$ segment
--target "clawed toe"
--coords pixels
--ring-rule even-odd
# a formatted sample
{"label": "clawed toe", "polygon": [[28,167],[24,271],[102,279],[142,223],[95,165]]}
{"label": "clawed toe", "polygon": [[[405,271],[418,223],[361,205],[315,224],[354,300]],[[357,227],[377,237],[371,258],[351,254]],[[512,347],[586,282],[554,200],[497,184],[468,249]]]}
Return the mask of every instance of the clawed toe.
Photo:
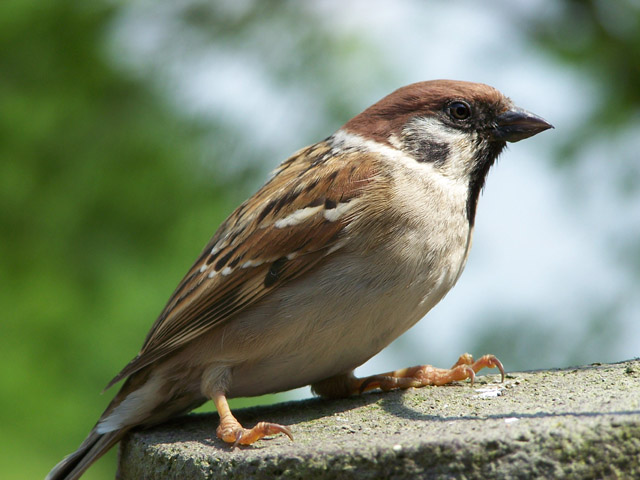
{"label": "clawed toe", "polygon": [[220,417],[220,423],[216,431],[217,436],[225,442],[233,444],[233,449],[240,445],[249,445],[264,437],[279,434],[283,434],[293,441],[293,436],[290,430],[285,426],[278,424],[267,422],[260,422],[250,429],[243,428],[242,426],[231,413],[224,392],[217,392],[212,396]]}
{"label": "clawed toe", "polygon": [[468,379],[473,386],[477,373],[484,368],[497,368],[501,374],[501,381],[504,381],[505,373],[502,363],[493,355],[484,355],[475,362],[471,354],[465,353],[459,357],[458,361],[449,369],[442,369],[427,365],[416,366],[359,379],[350,377],[348,380],[352,386],[352,392],[361,394],[372,389],[378,388],[384,391],[431,385],[444,385],[456,381],[462,381]]}
{"label": "clawed toe", "polygon": [[232,443],[234,448],[240,445],[250,445],[259,440],[265,437],[279,434],[283,434],[293,441],[293,435],[288,427],[278,424],[266,422],[260,422],[249,430],[239,425],[225,428],[218,428],[217,435],[219,438],[228,443]]}
{"label": "clawed toe", "polygon": [[[286,435],[293,442],[293,436],[289,428],[285,426],[278,424],[266,422],[260,422],[249,431],[252,435],[256,437],[254,441],[264,437],[273,435],[282,434]],[[246,444],[241,442],[240,442],[242,444]],[[249,444],[254,442],[249,442]]]}
{"label": "clawed toe", "polygon": [[505,371],[503,366],[499,359],[493,355],[489,354],[485,355],[471,365],[471,368],[476,372],[484,368],[496,368],[500,371],[501,375],[501,382],[504,382],[505,376]]}
{"label": "clawed toe", "polygon": [[475,382],[475,373],[474,369],[470,366],[464,365],[463,369],[466,374],[467,378],[470,380],[470,384],[473,386]]}

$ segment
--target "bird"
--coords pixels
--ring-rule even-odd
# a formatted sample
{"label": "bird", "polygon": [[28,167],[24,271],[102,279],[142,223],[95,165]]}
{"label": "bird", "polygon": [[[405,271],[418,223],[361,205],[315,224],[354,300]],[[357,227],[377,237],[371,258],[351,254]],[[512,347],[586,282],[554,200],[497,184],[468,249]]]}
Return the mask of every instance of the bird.
{"label": "bird", "polygon": [[450,370],[422,365],[363,378],[356,377],[353,371],[424,317],[458,281],[469,255],[479,197],[489,170],[508,143],[520,141],[554,127],[542,118],[519,107],[498,90],[485,84],[450,80],[429,80],[401,87],[363,111],[325,139],[298,151],[278,166],[264,185],[222,223],[175,290],[150,330],[139,352],[106,387],[125,381],[79,448],[59,462],[48,475],[46,480],[78,479],[86,469],[134,428],[146,428],[185,413],[211,399],[220,417],[215,435],[232,446],[250,445],[266,436],[282,434],[294,440],[289,426],[263,421],[248,429],[241,425],[230,410],[227,398],[254,396],[310,385],[315,394],[330,398],[346,397],[378,388],[384,391],[471,379],[482,367],[498,368],[504,380],[504,367],[494,354],[475,359],[464,353]]}

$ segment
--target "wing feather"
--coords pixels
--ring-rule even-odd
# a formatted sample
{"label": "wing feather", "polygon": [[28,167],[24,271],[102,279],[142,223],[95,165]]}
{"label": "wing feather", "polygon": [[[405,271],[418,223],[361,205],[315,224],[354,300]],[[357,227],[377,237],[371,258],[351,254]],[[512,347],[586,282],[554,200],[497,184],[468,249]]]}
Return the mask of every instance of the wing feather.
{"label": "wing feather", "polygon": [[337,156],[333,154],[331,145],[325,141],[302,150],[283,163],[264,186],[225,220],[171,296],[164,309],[152,327],[139,354],[108,384],[107,388],[172,352],[261,299],[279,286],[311,269],[320,260],[340,247],[347,235],[348,227],[361,210],[357,204],[376,176],[375,157],[359,151],[345,152]]}

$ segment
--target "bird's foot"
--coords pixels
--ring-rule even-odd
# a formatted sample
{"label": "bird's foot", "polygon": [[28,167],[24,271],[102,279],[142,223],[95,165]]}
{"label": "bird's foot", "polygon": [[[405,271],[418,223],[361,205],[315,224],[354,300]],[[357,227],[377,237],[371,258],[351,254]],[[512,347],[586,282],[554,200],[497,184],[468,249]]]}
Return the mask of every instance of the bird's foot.
{"label": "bird's foot", "polygon": [[232,414],[227,401],[225,394],[220,391],[212,393],[212,398],[220,417],[220,423],[216,431],[217,437],[227,443],[232,443],[234,448],[240,445],[249,445],[264,437],[281,433],[287,435],[293,442],[293,437],[291,431],[285,426],[278,424],[266,422],[260,422],[250,429],[244,428]]}
{"label": "bird's foot", "polygon": [[498,368],[501,374],[501,381],[504,381],[505,373],[501,362],[493,355],[484,355],[475,362],[471,354],[465,353],[459,357],[458,361],[449,369],[442,369],[427,365],[416,366],[359,379],[353,387],[357,386],[357,392],[361,393],[378,388],[384,391],[414,387],[421,387],[429,385],[443,385],[469,378],[473,384],[475,380],[475,374],[483,368]]}
{"label": "bird's foot", "polygon": [[231,417],[221,422],[216,431],[217,437],[228,443],[232,443],[234,448],[240,445],[250,445],[264,437],[282,433],[289,437],[293,442],[293,437],[291,431],[285,426],[278,424],[266,422],[260,422],[250,429],[244,428],[235,418]]}

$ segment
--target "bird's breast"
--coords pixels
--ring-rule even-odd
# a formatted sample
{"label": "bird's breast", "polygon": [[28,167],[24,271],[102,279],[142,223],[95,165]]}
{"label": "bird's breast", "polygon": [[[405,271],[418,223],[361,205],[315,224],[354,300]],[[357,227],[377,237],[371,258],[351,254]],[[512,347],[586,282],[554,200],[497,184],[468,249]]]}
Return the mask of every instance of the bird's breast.
{"label": "bird's breast", "polygon": [[[456,213],[444,211],[438,215],[420,218],[420,212],[404,213],[405,222],[396,223],[384,239],[373,246],[354,242],[329,256],[311,271],[277,290],[228,324],[224,331],[222,348],[230,359],[248,354],[252,357],[234,367],[234,378],[230,396],[254,395],[303,386],[355,368],[377,353],[421,319],[454,285],[465,263],[470,239],[463,206]],[[443,208],[456,210],[450,205]]]}

